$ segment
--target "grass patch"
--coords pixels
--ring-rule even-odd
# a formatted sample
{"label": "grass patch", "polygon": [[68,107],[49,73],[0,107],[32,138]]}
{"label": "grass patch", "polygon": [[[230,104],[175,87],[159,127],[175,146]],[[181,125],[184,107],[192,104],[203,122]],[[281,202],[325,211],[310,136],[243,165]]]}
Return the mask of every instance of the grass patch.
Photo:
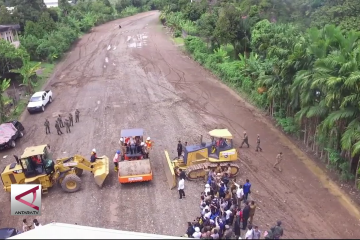
{"label": "grass patch", "polygon": [[180,45],[184,45],[184,39],[181,37],[176,37],[178,38],[173,38],[173,41],[176,43],[174,44]]}
{"label": "grass patch", "polygon": [[36,91],[42,90],[41,89],[45,83],[52,74],[55,67],[55,63],[42,63],[41,66],[42,72],[38,78],[37,84],[34,88],[35,92]]}
{"label": "grass patch", "polygon": [[28,103],[28,101],[24,99],[20,99],[13,110],[6,118],[7,121],[14,120],[14,119],[18,119],[25,109]]}
{"label": "grass patch", "polygon": [[[34,88],[34,91],[40,91],[43,86],[47,81],[48,79],[52,74],[55,67],[55,63],[43,63],[42,62],[41,67],[42,70],[37,79],[37,84]],[[18,119],[23,112],[26,108],[28,103],[28,99],[20,99],[19,101],[14,108],[9,114],[6,118],[6,120],[11,120]],[[26,96],[29,97],[30,99],[30,96]]]}

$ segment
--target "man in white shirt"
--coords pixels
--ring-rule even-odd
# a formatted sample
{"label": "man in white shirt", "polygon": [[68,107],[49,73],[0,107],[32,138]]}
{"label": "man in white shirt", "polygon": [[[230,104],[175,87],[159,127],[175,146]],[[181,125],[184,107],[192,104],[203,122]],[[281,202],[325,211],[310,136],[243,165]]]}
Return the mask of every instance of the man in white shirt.
{"label": "man in white shirt", "polygon": [[205,206],[202,211],[202,215],[205,215],[207,209],[208,210],[210,211],[210,207],[209,206],[205,204]]}
{"label": "man in white shirt", "polygon": [[208,210],[210,209],[206,209],[205,211],[204,218],[206,219],[210,219],[211,215],[211,211]]}
{"label": "man in white shirt", "polygon": [[199,227],[195,227],[195,233],[193,233],[192,237],[198,239],[200,239],[202,234],[201,235],[200,228]]}
{"label": "man in white shirt", "polygon": [[248,229],[245,235],[245,239],[253,239],[254,235],[254,232],[251,225],[250,226],[249,224]]}
{"label": "man in white shirt", "polygon": [[184,186],[184,182],[185,182],[183,178],[180,178],[178,185],[178,189],[180,198],[181,199],[185,198]]}
{"label": "man in white shirt", "polygon": [[242,185],[240,185],[236,183],[233,181],[234,184],[237,188],[236,192],[237,198],[237,203],[239,208],[241,208],[241,201],[243,200],[244,194],[243,190]]}

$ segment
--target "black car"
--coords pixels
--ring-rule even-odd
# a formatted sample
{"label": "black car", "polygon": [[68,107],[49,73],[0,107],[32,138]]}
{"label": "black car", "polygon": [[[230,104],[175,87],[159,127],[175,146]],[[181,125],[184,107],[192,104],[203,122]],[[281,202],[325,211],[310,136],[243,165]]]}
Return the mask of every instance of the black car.
{"label": "black car", "polygon": [[18,121],[14,120],[9,122],[3,123],[0,126],[0,150],[2,150],[8,148],[14,148],[16,145],[15,140],[24,136],[24,128],[22,124]]}
{"label": "black car", "polygon": [[0,231],[0,239],[6,239],[12,237],[21,233],[21,232],[14,228],[1,228]]}

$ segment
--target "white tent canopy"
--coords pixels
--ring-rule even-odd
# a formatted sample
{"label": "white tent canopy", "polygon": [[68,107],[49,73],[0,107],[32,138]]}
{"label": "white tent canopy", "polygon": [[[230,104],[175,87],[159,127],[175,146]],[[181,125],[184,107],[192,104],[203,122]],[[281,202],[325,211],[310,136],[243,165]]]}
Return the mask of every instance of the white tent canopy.
{"label": "white tent canopy", "polygon": [[71,224],[57,223],[51,223],[41,227],[31,230],[9,238],[7,239],[182,239],[181,237],[177,237],[161,235],[133,232],[92,227]]}

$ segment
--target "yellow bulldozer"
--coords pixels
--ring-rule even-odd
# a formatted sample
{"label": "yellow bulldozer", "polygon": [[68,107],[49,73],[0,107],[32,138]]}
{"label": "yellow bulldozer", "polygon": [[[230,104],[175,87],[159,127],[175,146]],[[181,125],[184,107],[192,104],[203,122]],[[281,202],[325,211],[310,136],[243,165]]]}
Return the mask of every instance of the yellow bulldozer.
{"label": "yellow bulldozer", "polygon": [[21,157],[15,156],[16,162],[6,166],[1,174],[1,178],[4,186],[3,187],[6,192],[11,192],[11,184],[42,184],[42,193],[44,194],[48,193],[48,189],[52,187],[58,182],[64,191],[70,193],[78,191],[81,186],[81,181],[80,177],[84,170],[94,174],[95,182],[100,188],[109,173],[109,157],[103,156],[96,160],[96,162],[92,163],[80,155],[76,155],[72,157],[64,158],[53,161],[52,158],[49,145],[40,145],[38,146],[27,147]]}
{"label": "yellow bulldozer", "polygon": [[239,172],[239,166],[233,162],[238,160],[238,153],[233,144],[233,137],[228,129],[215,129],[208,133],[211,138],[211,142],[207,143],[203,142],[203,136],[201,136],[199,145],[186,146],[182,158],[176,158],[173,160],[169,157],[169,153],[165,150],[165,154],[169,168],[170,169],[166,169],[166,175],[171,189],[176,186],[176,175],[178,175],[179,169],[184,170],[188,180],[194,180],[205,177],[205,168],[216,169],[219,164],[223,170],[226,167],[230,164],[231,170],[231,177],[235,177]]}

